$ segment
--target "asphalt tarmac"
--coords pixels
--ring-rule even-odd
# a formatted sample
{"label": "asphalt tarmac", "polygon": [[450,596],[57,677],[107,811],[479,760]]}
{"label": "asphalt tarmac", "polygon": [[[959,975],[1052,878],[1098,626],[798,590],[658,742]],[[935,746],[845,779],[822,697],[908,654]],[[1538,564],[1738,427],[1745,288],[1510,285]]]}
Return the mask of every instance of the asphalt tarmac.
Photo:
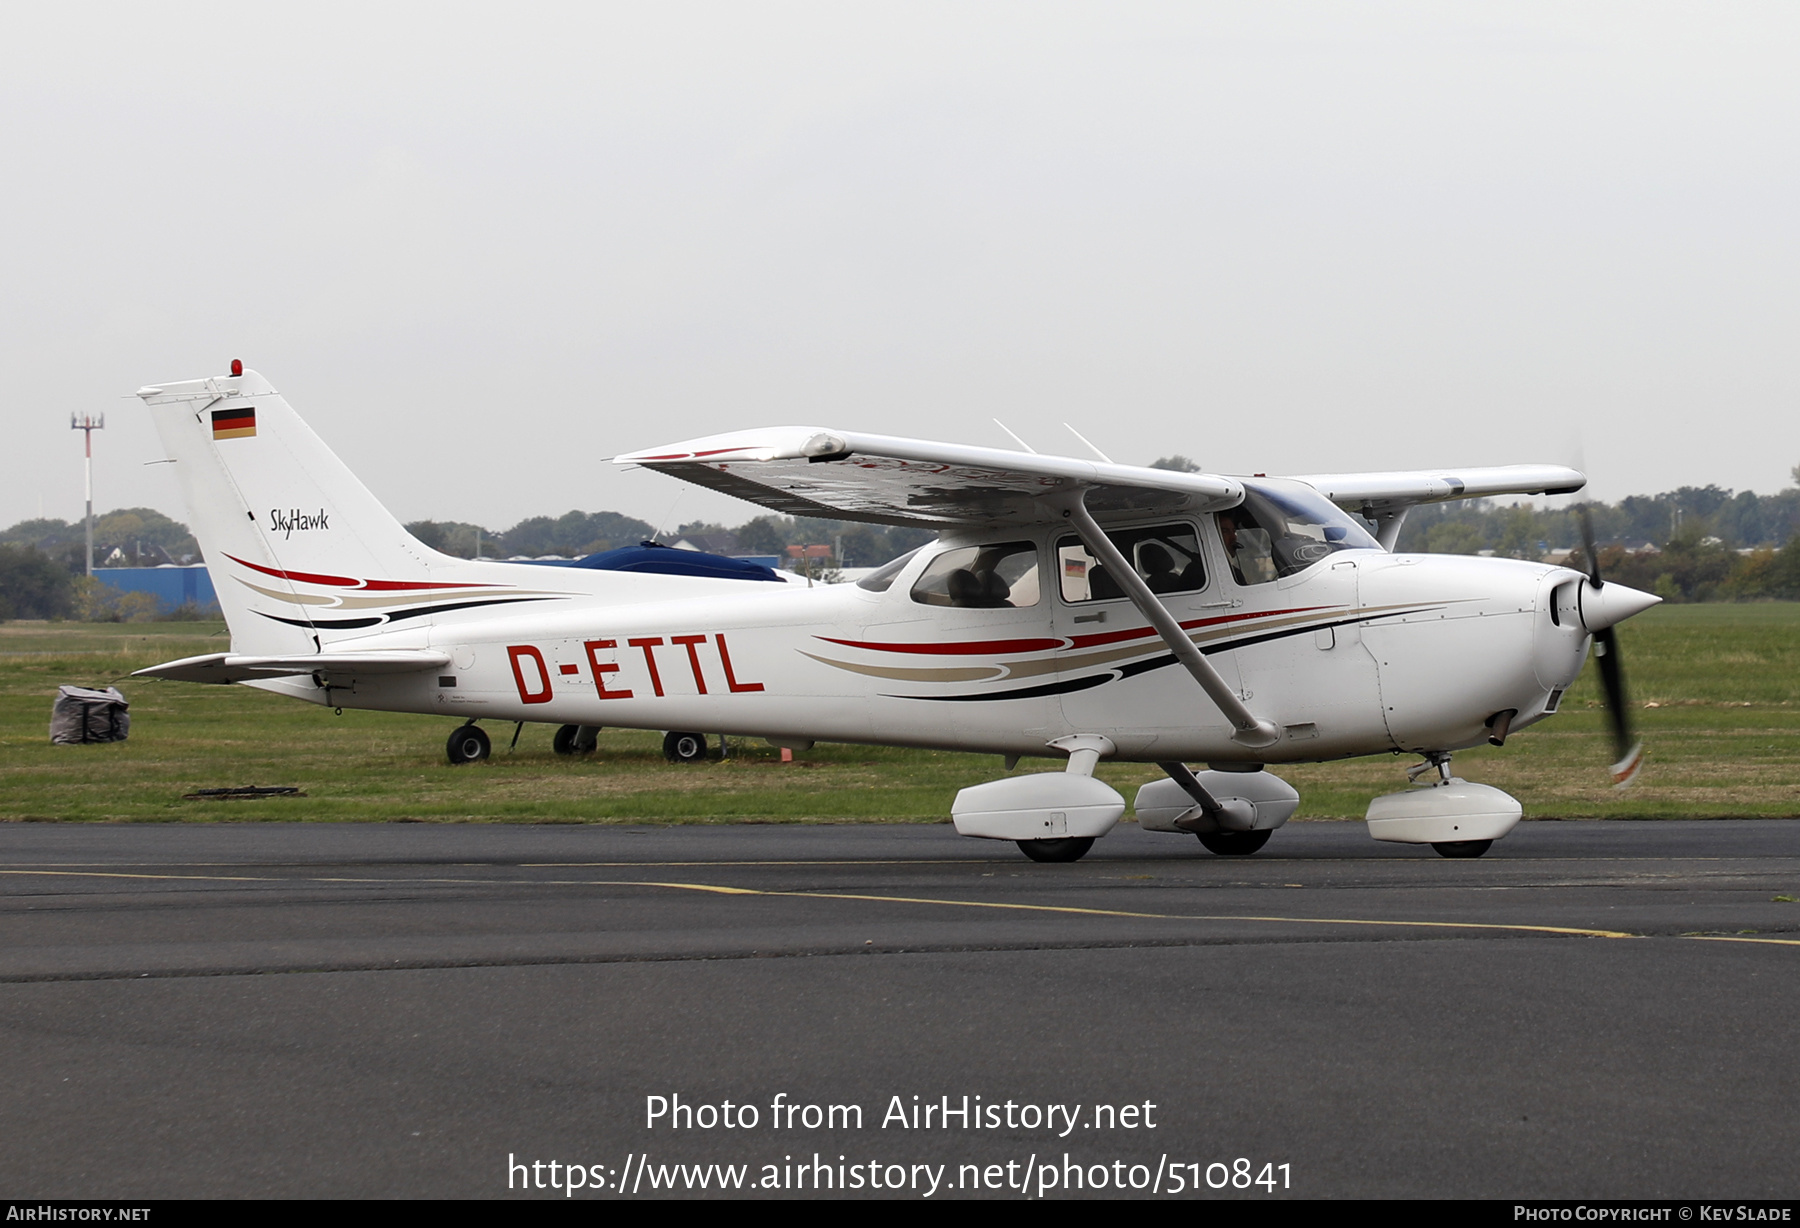
{"label": "asphalt tarmac", "polygon": [[1124,1195],[1745,1198],[1800,1195],[1800,1057],[1800,873],[1800,822],[1527,823],[1479,862],[1369,841],[1360,823],[1293,823],[1250,859],[1210,856],[1194,840],[1122,826],[1076,865],[1042,865],[940,826],[0,825],[0,1181],[4,1197],[377,1196],[561,1197],[576,1164],[584,1198],[746,1193],[926,1198]]}

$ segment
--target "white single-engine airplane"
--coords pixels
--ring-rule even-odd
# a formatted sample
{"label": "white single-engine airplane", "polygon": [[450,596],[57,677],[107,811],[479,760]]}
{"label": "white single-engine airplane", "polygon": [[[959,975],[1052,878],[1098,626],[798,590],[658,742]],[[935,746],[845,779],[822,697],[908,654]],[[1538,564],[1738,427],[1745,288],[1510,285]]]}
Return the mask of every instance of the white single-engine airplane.
{"label": "white single-engine airplane", "polygon": [[1600,579],[1589,539],[1589,574],[1527,561],[1392,553],[1406,510],[1419,503],[1512,493],[1566,493],[1585,484],[1581,473],[1554,465],[1279,478],[1190,473],[806,427],[747,430],[617,456],[783,513],[936,528],[938,539],[852,584],[816,587],[749,578],[529,566],[446,556],[412,538],[260,375],[233,361],[230,375],[142,388],[186,498],[231,633],[231,651],[156,665],[142,676],[254,686],[329,706],[455,715],[451,760],[484,758],[490,744],[477,719],[665,730],[671,758],[704,757],[706,729],[801,749],[823,740],[939,748],[1066,759],[1066,771],[1018,775],[961,790],[951,810],[961,834],[1013,841],[1034,860],[1074,861],[1124,816],[1125,798],[1092,774],[1098,760],[1156,762],[1168,776],[1138,790],[1135,811],[1144,829],[1194,834],[1215,854],[1251,854],[1298,808],[1298,793],[1264,766],[1395,752],[1424,756],[1408,775],[1437,777],[1373,801],[1366,817],[1376,839],[1433,845],[1444,856],[1478,856],[1520,820],[1521,804],[1500,790],[1451,776],[1452,750],[1492,742],[1552,714],[1597,640],[1624,782],[1636,772],[1612,627],[1658,599]]}

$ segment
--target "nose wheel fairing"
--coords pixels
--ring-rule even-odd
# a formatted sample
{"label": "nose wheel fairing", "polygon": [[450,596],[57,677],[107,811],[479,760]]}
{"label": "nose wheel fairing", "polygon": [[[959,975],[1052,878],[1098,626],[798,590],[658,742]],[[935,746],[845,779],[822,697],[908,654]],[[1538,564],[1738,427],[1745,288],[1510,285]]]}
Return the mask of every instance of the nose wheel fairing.
{"label": "nose wheel fairing", "polygon": [[1371,837],[1389,842],[1456,846],[1489,843],[1510,833],[1522,817],[1522,803],[1500,789],[1451,777],[1445,781],[1415,785],[1407,790],[1380,796],[1371,801],[1365,817]]}

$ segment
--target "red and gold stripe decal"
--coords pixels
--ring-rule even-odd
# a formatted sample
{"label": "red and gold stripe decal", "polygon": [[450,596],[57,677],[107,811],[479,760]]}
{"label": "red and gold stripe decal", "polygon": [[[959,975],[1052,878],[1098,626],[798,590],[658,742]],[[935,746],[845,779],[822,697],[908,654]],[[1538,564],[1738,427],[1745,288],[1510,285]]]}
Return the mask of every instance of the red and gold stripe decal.
{"label": "red and gold stripe decal", "polygon": [[444,583],[374,580],[366,580],[326,574],[283,570],[261,566],[228,554],[232,561],[259,573],[291,581],[335,587],[357,588],[369,591],[387,591],[452,590],[505,587],[509,586],[480,583]]}
{"label": "red and gold stripe decal", "polygon": [[[1152,627],[1144,626],[1111,632],[1052,638],[905,643],[865,641],[818,637],[825,642],[864,650],[915,655],[1007,655],[1040,652],[1066,648],[1080,649],[1156,637],[1158,633]],[[1257,619],[1265,619],[1330,610],[1339,607],[1319,606],[1249,612],[1185,621],[1179,626],[1188,631]]]}
{"label": "red and gold stripe decal", "polygon": [[928,643],[887,643],[816,637],[826,642],[866,650],[922,655],[1003,655],[1046,651],[1063,647],[1068,642],[1062,638],[1044,638]]}

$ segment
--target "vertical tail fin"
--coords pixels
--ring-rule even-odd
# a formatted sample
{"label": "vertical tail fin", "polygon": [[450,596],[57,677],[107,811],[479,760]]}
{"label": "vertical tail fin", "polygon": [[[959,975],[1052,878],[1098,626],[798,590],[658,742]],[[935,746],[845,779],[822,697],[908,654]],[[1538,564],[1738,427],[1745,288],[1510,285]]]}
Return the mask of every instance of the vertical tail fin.
{"label": "vertical tail fin", "polygon": [[453,562],[414,539],[259,374],[248,370],[239,375],[146,387],[137,393],[150,409],[188,505],[191,526],[207,561],[237,652],[277,655],[311,652],[385,621],[375,610],[386,598],[321,594],[386,592],[391,595],[439,587],[428,583],[433,565]]}

